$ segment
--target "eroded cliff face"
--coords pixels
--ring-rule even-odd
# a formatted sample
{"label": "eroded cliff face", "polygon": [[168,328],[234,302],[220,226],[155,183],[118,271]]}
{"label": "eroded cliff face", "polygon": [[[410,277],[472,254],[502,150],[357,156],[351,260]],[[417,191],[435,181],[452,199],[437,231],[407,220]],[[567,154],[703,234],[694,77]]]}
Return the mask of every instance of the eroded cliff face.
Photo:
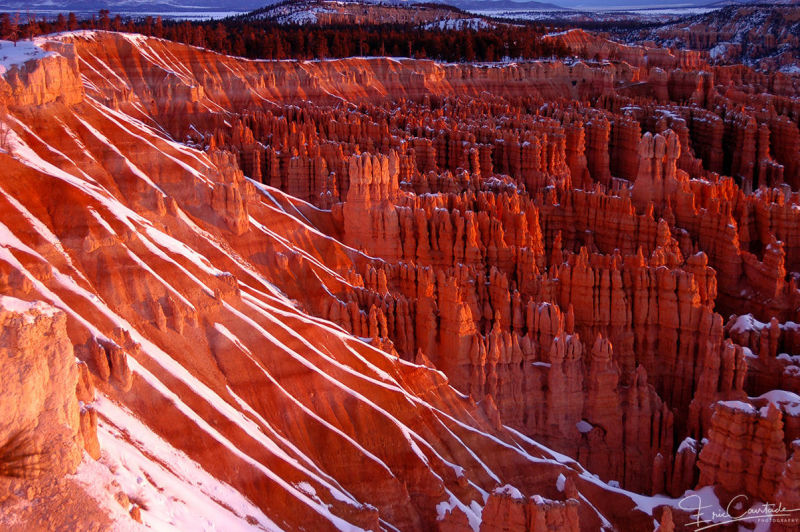
{"label": "eroded cliff face", "polygon": [[49,469],[62,474],[73,473],[80,461],[82,441],[81,437],[78,399],[76,395],[79,373],[66,329],[66,315],[45,303],[30,303],[3,295],[0,300],[2,331],[0,338],[3,382],[0,410],[3,414],[0,429],[0,441],[4,442],[2,466],[4,471],[20,477],[34,477]]}
{"label": "eroded cliff face", "polygon": [[[70,67],[83,84],[80,99],[9,104],[11,133],[1,180],[2,223],[11,229],[0,262],[2,291],[27,300],[43,299],[66,311],[68,336],[85,368],[84,389],[95,387],[100,449],[87,445],[99,462],[85,462],[122,486],[145,523],[158,523],[160,506],[142,502],[110,465],[126,451],[116,436],[137,417],[151,430],[133,443],[138,450],[158,438],[246,498],[214,515],[272,528],[530,529],[649,530],[655,517],[664,531],[688,519],[675,500],[631,494],[679,496],[697,486],[743,489],[764,501],[793,500],[795,421],[775,421],[792,411],[767,392],[795,389],[800,249],[796,164],[798,97],[791,87],[771,87],[754,71],[707,68],[700,57],[614,47],[578,34],[566,36],[610,61],[540,62],[485,66],[384,59],[262,62],[241,60],[155,39],[104,33],[77,33],[39,40],[43,48],[75,54]],[[742,463],[769,463],[754,480],[726,473],[719,459],[731,433],[741,439]],[[726,406],[738,402],[766,414],[725,416]]]}
{"label": "eroded cliff face", "polygon": [[88,455],[97,458],[97,414],[89,404],[93,399],[92,392],[84,386],[90,381],[86,365],[76,360],[72,344],[67,332],[67,318],[64,312],[42,301],[27,301],[4,295],[0,299],[0,371],[3,377],[0,394],[0,524],[7,530],[46,530],[61,527],[103,526],[108,523],[105,514],[80,487],[69,480],[79,467],[85,449]]}
{"label": "eroded cliff face", "polygon": [[[12,65],[0,80],[0,97],[5,105],[20,106],[37,106],[57,102],[67,105],[71,105],[80,102],[83,97],[83,88],[78,67],[78,59],[72,44],[66,43],[53,43],[51,52],[21,63]],[[32,48],[36,45],[23,43],[19,46]]]}

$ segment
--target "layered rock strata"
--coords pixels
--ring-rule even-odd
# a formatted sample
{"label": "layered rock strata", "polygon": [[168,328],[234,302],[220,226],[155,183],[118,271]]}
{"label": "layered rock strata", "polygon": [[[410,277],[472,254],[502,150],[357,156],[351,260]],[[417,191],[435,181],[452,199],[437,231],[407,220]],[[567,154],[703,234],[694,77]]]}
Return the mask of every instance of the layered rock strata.
{"label": "layered rock strata", "polygon": [[[616,47],[579,34],[569,35],[586,61],[446,66],[430,61],[363,59],[311,62],[250,62],[149,38],[85,32],[40,42],[44,48],[74,50],[85,93],[79,101],[10,102],[9,110],[35,127],[14,125],[3,188],[4,224],[19,229],[0,275],[4,292],[70,309],[67,331],[77,355],[101,392],[142,417],[155,432],[249,498],[271,518],[299,526],[423,529],[596,529],[607,521],[620,529],[651,527],[656,516],[663,531],[686,519],[677,507],[646,516],[623,490],[677,496],[698,485],[743,490],[767,501],[792,500],[794,421],[786,404],[764,394],[796,385],[798,290],[800,204],[792,155],[796,153],[798,94],[787,87],[771,90],[755,71],[709,67],[698,54]],[[748,478],[743,464],[761,464],[761,473]],[[201,444],[189,446],[188,433],[199,433]],[[44,197],[30,193],[45,186],[53,192]]]}

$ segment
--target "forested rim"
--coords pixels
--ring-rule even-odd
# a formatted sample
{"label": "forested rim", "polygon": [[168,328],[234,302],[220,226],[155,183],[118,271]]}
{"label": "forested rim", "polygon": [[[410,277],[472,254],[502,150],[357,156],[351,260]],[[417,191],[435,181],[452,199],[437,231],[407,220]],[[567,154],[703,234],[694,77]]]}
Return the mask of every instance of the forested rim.
{"label": "forested rim", "polygon": [[28,39],[43,34],[72,30],[107,30],[133,32],[206,48],[222,53],[256,59],[318,59],[357,56],[387,56],[426,58],[448,61],[498,61],[506,59],[527,59],[569,56],[569,49],[554,40],[541,38],[548,32],[544,26],[531,24],[503,25],[485,29],[425,29],[413,24],[329,25],[280,25],[270,20],[257,20],[234,17],[218,20],[194,21],[163,19],[159,17],[125,18],[102,9],[97,16],[81,19],[73,13],[57,15],[53,20],[34,15],[0,14],[0,37],[6,40]]}

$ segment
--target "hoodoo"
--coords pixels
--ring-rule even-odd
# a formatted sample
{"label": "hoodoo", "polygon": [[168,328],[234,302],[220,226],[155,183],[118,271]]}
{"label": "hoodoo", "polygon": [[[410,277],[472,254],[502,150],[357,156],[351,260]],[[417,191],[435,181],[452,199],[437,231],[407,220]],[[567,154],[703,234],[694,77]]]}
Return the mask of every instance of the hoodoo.
{"label": "hoodoo", "polygon": [[[791,510],[800,500],[800,194],[798,187],[800,84],[795,76],[780,82],[750,67],[718,64],[705,52],[623,44],[576,29],[543,38],[579,57],[495,63],[380,57],[270,61],[248,60],[154,37],[105,31],[60,32],[20,43],[29,54],[7,64],[0,80],[0,378],[0,528],[12,530],[492,530],[671,530],[722,523],[729,502],[742,495],[756,514],[778,503]],[[720,27],[693,38],[675,28],[683,39],[720,39]],[[327,16],[349,17],[342,5]]]}

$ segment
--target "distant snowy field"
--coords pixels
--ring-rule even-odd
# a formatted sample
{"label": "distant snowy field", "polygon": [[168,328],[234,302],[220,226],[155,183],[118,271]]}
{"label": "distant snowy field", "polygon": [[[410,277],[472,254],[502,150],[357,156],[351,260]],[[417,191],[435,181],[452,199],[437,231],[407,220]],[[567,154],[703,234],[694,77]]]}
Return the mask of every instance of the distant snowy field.
{"label": "distant snowy field", "polygon": [[694,7],[670,7],[669,6],[654,8],[626,9],[598,9],[590,11],[557,10],[509,10],[505,9],[495,10],[471,10],[473,13],[484,16],[523,20],[561,20],[568,21],[579,20],[584,21],[589,20],[602,21],[625,20],[636,20],[660,22],[664,22],[687,16],[699,15],[713,11],[718,8],[706,7],[702,8]]}
{"label": "distant snowy field", "polygon": [[[143,18],[147,16],[158,17],[162,17],[162,19],[172,19],[196,21],[213,19],[215,20],[244,14],[248,11],[139,11],[114,10],[110,13],[114,16],[118,14],[125,18],[129,17],[134,19]],[[60,14],[65,14],[69,12],[73,12],[80,18],[86,16],[98,15],[96,10],[89,11],[64,9],[41,9],[31,8],[24,12],[55,19]],[[0,6],[0,13],[5,12],[15,13],[20,10],[5,8]]]}
{"label": "distant snowy field", "polygon": [[646,8],[630,10],[599,10],[600,13],[612,13],[617,12],[632,13],[646,16],[651,15],[655,16],[660,15],[685,16],[701,15],[719,9],[716,7],[705,7],[683,8],[671,8],[665,7],[663,8]]}

